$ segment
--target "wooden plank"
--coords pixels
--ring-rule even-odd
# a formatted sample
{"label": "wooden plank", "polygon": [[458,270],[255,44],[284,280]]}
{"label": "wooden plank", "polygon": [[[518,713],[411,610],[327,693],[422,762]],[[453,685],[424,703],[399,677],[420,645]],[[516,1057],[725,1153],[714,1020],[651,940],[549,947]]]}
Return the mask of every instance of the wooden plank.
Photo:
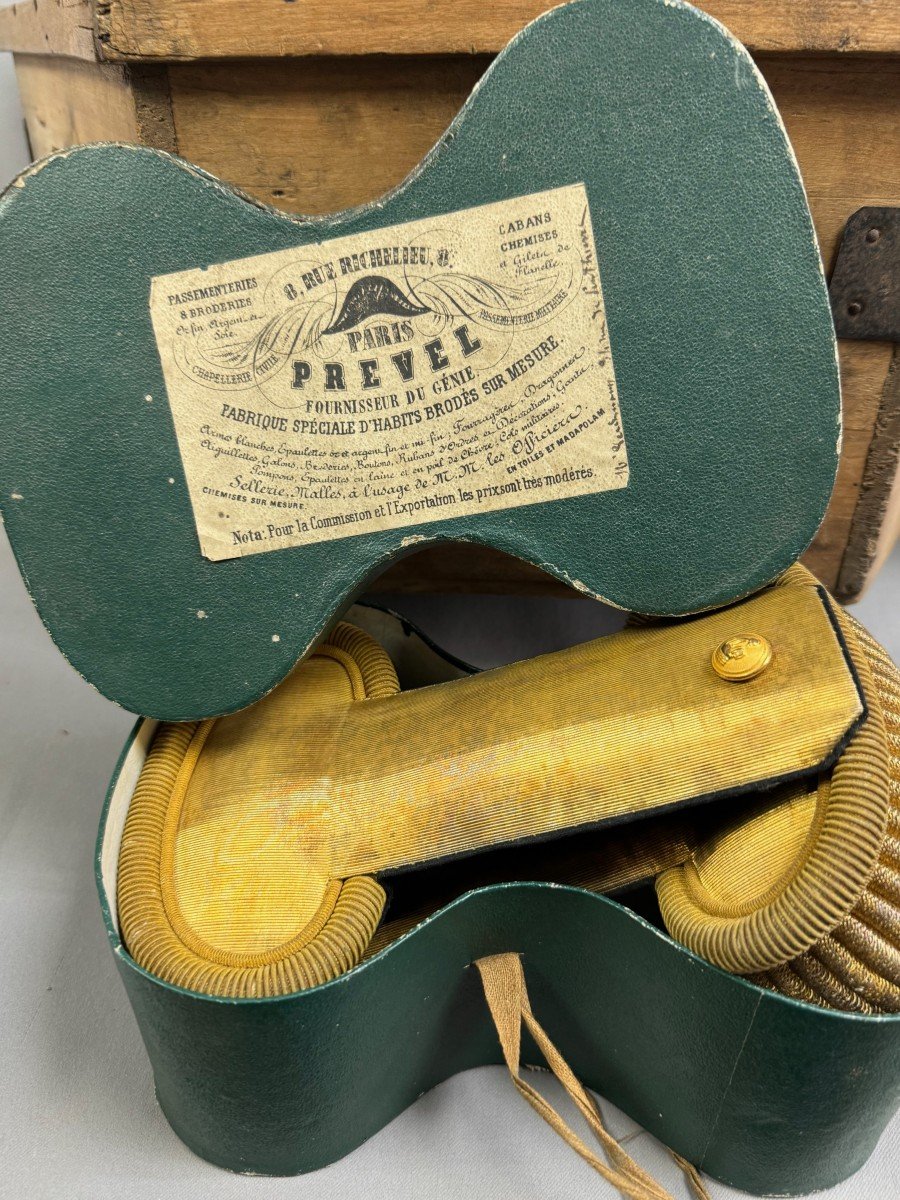
{"label": "wooden plank", "polygon": [[817,230],[826,270],[830,272],[847,218],[861,205],[900,205],[900,61],[891,58],[865,61],[830,57],[778,57],[763,54],[756,59],[774,95],[797,156]]}
{"label": "wooden plank", "polygon": [[[105,56],[118,59],[154,58],[183,59],[269,57],[358,54],[496,53],[529,21],[551,6],[544,0],[457,0],[454,4],[415,0],[385,0],[375,9],[364,0],[303,0],[302,4],[287,0],[111,0],[98,4],[98,32]],[[702,6],[753,50],[779,52],[900,53],[900,8],[895,0],[710,0]]]}
{"label": "wooden plank", "polygon": [[859,499],[855,509],[836,589],[839,598],[848,601],[858,598],[882,565],[900,534],[900,390],[900,347],[893,347],[892,359],[882,393],[872,439],[861,482]]}
{"label": "wooden plank", "polygon": [[314,213],[329,212],[371,200],[395,186],[419,162],[450,123],[487,66],[487,58],[437,57],[428,59],[399,59],[390,57],[310,59],[301,66],[287,61],[171,64],[169,74],[179,153],[268,203],[287,210]]}
{"label": "wooden plank", "polygon": [[171,95],[167,64],[134,63],[127,67],[128,79],[133,95],[140,143],[175,154],[178,150],[177,139],[171,102]]}
{"label": "wooden plank", "polygon": [[94,34],[94,0],[20,0],[20,3],[0,5],[0,49],[20,53],[59,55],[94,61],[98,58]]}
{"label": "wooden plank", "polygon": [[889,343],[841,341],[839,345],[842,383],[844,423],[842,452],[834,491],[824,520],[812,545],[803,560],[829,588],[836,589],[854,521],[881,401],[882,393],[894,347]]}
{"label": "wooden plank", "polygon": [[38,158],[72,145],[100,140],[137,141],[139,137],[133,96],[126,77],[126,68],[119,65],[92,63],[77,60],[27,55],[14,58],[24,116],[33,157]]}
{"label": "wooden plank", "polygon": [[127,66],[48,56],[17,55],[14,60],[25,121],[33,157],[38,158],[69,146],[97,141],[135,142],[173,151],[175,144],[165,67]]}

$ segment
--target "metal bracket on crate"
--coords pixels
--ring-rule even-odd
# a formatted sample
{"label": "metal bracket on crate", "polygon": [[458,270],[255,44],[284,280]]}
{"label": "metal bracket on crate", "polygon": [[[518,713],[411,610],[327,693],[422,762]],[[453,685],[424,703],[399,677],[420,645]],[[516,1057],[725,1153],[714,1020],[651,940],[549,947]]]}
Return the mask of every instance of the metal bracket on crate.
{"label": "metal bracket on crate", "polygon": [[847,222],[832,276],[829,290],[836,331],[839,338],[900,342],[900,207],[864,207],[857,210]]}

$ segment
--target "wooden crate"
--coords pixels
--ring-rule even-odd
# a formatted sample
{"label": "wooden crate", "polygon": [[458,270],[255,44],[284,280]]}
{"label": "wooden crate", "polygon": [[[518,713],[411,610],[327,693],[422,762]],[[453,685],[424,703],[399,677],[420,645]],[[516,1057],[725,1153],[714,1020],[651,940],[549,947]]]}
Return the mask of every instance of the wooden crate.
{"label": "wooden crate", "polygon": [[[491,59],[514,33],[547,6],[542,0],[457,1],[388,0],[377,9],[356,0],[25,0],[0,9],[0,48],[13,50],[30,143],[35,157],[80,142],[107,140],[138,142],[177,152],[267,202],[291,211],[322,213],[372,199],[400,181],[440,136]],[[709,0],[704,6],[750,48],[772,88],[799,157],[825,262],[830,273],[846,219],[861,205],[900,205],[900,0]],[[841,341],[845,434],[838,482],[827,516],[805,560],[844,600],[856,597],[888,553],[900,526],[900,487],[895,486],[900,435],[900,371],[893,343]],[[562,587],[532,568],[483,549],[446,546],[423,551],[393,567],[381,586],[406,589],[543,591]]]}

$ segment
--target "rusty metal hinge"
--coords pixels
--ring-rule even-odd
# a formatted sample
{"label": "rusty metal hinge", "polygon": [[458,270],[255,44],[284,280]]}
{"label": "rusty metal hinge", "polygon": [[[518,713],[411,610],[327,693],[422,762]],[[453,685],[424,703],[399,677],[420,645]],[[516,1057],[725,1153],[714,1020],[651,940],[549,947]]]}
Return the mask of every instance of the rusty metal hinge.
{"label": "rusty metal hinge", "polygon": [[856,211],[847,222],[832,276],[829,291],[836,330],[838,338],[900,342],[900,207],[863,207]]}

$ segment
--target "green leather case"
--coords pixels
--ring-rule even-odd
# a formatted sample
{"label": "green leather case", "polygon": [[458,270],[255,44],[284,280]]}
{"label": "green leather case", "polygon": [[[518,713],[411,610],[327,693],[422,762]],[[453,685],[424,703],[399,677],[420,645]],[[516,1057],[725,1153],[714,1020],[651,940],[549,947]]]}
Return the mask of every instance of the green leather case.
{"label": "green leather case", "polygon": [[[273,687],[359,590],[391,560],[428,540],[460,539],[492,544],[624,609],[660,613],[697,612],[762,587],[799,557],[816,532],[833,485],[841,430],[835,335],[816,241],[797,167],[771,95],[750,57],[716,22],[684,4],[661,0],[578,0],[535,21],[500,55],[437,147],[399,188],[378,202],[326,218],[295,218],[263,207],[168,154],[120,146],[79,147],[36,164],[0,201],[0,356],[5,364],[0,415],[8,437],[0,449],[0,501],[8,534],[41,615],[64,654],[95,686],[132,712],[186,721],[247,706]],[[626,487],[296,546],[211,562],[201,553],[147,301],[153,277],[371,231],[574,185],[583,186],[589,204],[630,474]],[[502,405],[504,391],[479,404]]]}
{"label": "green leather case", "polygon": [[[318,1170],[352,1151],[430,1088],[461,1070],[502,1061],[473,960],[509,950],[521,953],[534,1012],[578,1076],[687,1159],[722,1182],[756,1194],[803,1194],[839,1183],[864,1163],[900,1101],[900,1016],[865,1017],[820,1009],[782,997],[710,966],[617,900],[558,885],[517,883],[483,888],[463,896],[369,960],[328,984],[286,997],[261,1000],[222,1000],[173,987],[138,967],[120,942],[104,877],[110,805],[131,741],[111,785],[98,840],[97,881],[108,935],[153,1067],[158,1101],[175,1131],[197,1154],[234,1172],[288,1174]],[[523,1062],[542,1061],[526,1035]]]}

